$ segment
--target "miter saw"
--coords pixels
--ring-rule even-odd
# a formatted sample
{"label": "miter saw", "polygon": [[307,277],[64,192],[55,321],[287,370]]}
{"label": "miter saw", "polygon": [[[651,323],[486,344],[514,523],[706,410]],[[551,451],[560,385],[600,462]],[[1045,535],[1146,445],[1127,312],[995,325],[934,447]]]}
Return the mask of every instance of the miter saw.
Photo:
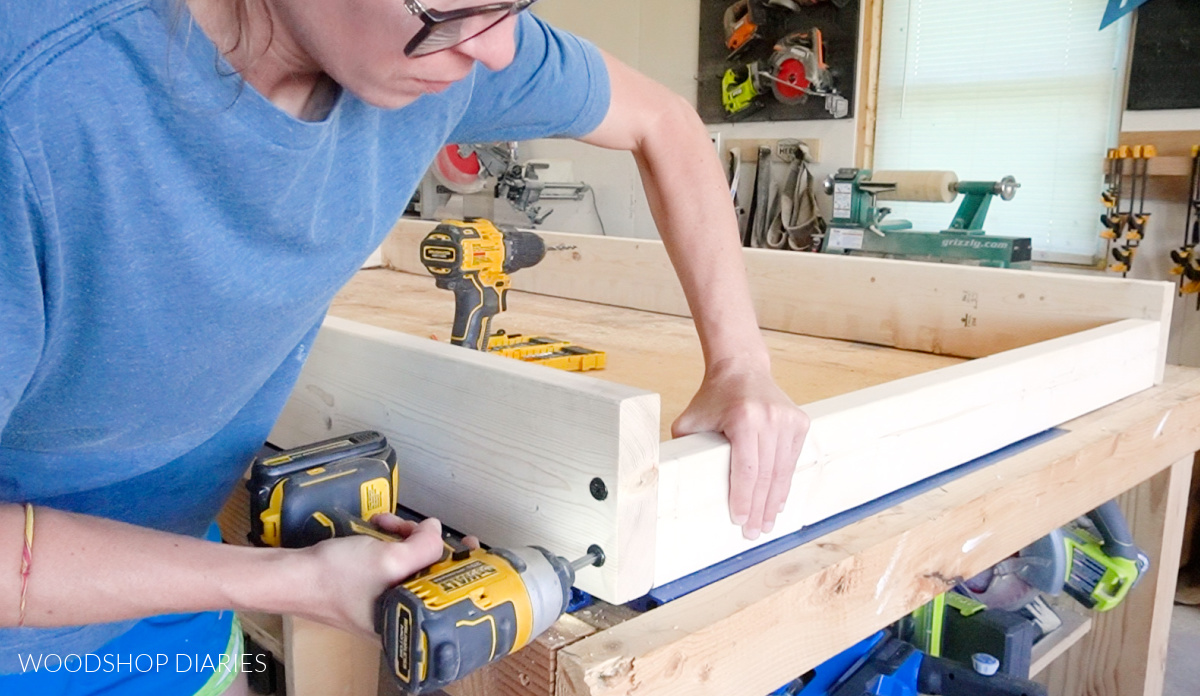
{"label": "miter saw", "polygon": [[[874,171],[863,169],[843,168],[825,180],[825,192],[833,196],[833,215],[821,247],[823,253],[856,254],[960,263],[972,263],[984,266],[1030,268],[1032,255],[1030,238],[986,235],[982,228],[992,197],[997,196],[1006,202],[1014,197],[1020,185],[1010,176],[998,181],[959,181],[952,171]],[[911,221],[887,218],[892,209],[878,205],[880,200],[951,202],[960,194],[965,196],[948,228],[937,232],[914,231]]]}
{"label": "miter saw", "polygon": [[591,187],[584,182],[553,182],[540,180],[538,171],[549,168],[550,164],[539,162],[519,163],[517,155],[517,142],[452,144],[441,149],[421,184],[418,197],[413,206],[423,219],[439,219],[438,208],[445,205],[452,194],[463,196],[464,217],[494,218],[494,200],[506,199],[515,210],[524,213],[532,225],[540,225],[554,210],[537,205],[542,200],[582,200]]}

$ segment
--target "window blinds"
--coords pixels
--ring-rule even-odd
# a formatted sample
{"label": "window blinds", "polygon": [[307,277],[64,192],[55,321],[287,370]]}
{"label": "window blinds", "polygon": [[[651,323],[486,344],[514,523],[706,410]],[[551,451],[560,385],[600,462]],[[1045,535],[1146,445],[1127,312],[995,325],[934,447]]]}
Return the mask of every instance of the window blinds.
{"label": "window blinds", "polygon": [[[1023,185],[1013,202],[994,200],[985,226],[988,234],[1031,236],[1035,259],[1089,264],[1104,251],[1099,239],[1104,155],[1118,128],[1128,32],[1128,19],[1103,31],[1096,30],[1108,0],[888,0],[884,2],[874,169],[953,169],[961,180],[997,180],[1010,173]],[[935,231],[947,227],[956,205],[892,201],[893,216],[912,219],[915,229]]]}

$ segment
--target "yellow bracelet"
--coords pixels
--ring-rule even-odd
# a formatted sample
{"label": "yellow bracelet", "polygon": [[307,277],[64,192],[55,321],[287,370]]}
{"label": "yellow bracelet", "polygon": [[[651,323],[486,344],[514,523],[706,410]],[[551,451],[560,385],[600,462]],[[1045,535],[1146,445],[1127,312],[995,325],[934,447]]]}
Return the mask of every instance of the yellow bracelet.
{"label": "yellow bracelet", "polygon": [[23,626],[25,622],[26,608],[26,595],[29,575],[31,570],[32,561],[34,526],[34,509],[32,503],[24,503],[25,513],[24,546],[23,548],[21,568],[21,585],[18,627]]}

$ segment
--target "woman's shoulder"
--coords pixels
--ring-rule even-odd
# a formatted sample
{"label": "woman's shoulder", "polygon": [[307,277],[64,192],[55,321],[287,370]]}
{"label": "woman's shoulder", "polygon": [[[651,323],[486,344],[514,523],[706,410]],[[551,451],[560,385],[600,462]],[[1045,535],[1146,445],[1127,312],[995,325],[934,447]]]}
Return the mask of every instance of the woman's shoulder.
{"label": "woman's shoulder", "polygon": [[28,71],[46,63],[77,45],[106,25],[156,4],[169,5],[176,0],[39,0],[35,2],[0,2],[0,93],[8,89]]}

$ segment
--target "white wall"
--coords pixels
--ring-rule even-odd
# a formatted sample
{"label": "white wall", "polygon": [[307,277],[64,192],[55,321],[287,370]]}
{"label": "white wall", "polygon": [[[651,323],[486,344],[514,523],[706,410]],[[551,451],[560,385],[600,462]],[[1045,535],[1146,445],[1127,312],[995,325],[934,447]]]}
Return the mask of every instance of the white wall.
{"label": "white wall", "polygon": [[[695,103],[700,3],[693,0],[543,0],[535,7],[538,14],[556,25],[579,34]],[[632,158],[627,153],[603,151],[570,141],[536,141],[522,145],[522,157],[572,159],[575,177],[594,186],[599,208],[609,235],[652,238],[657,236]],[[821,142],[820,162],[813,169],[817,182],[839,167],[853,166],[856,131],[853,118],[836,121],[769,122],[713,125],[708,129],[729,138],[818,138]],[[1180,244],[1186,210],[1183,202],[1151,200],[1146,205],[1152,215],[1151,228],[1136,260],[1132,277],[1172,281],[1168,251]],[[1196,311],[1195,296],[1178,300],[1174,314],[1169,361],[1176,363],[1200,366],[1200,312]],[[1121,131],[1178,130],[1200,130],[1200,110],[1125,112]],[[548,225],[555,229],[587,233],[600,233],[590,201],[551,204],[556,210]],[[827,196],[817,195],[822,207],[828,207]]]}
{"label": "white wall", "polygon": [[[1178,247],[1182,243],[1186,216],[1186,204],[1184,200],[1156,200],[1148,197],[1145,209],[1152,214],[1146,236],[1141,244],[1129,277],[1177,282],[1176,277],[1169,274],[1172,263],[1169,257],[1170,250]],[[1173,313],[1168,362],[1200,367],[1200,313],[1197,309],[1196,294],[1177,299]],[[1200,131],[1200,108],[1191,110],[1126,111],[1123,116],[1121,130],[1125,132],[1158,131]],[[1153,183],[1149,186],[1151,196],[1156,191]],[[1200,144],[1199,135],[1196,144]]]}
{"label": "white wall", "polygon": [[[696,104],[699,24],[699,2],[692,0],[543,0],[534,7],[537,14],[553,24],[591,40],[605,50]],[[656,239],[657,235],[634,162],[628,153],[603,151],[570,141],[541,140],[521,144],[521,158],[565,158],[573,160],[575,177],[593,186],[608,235]],[[712,125],[709,132],[721,132],[725,138],[820,138],[821,162],[812,169],[818,181],[839,167],[853,166],[855,129],[853,118],[833,121],[772,122]],[[546,224],[552,229],[584,233],[600,233],[590,201],[549,204],[556,210]]]}

